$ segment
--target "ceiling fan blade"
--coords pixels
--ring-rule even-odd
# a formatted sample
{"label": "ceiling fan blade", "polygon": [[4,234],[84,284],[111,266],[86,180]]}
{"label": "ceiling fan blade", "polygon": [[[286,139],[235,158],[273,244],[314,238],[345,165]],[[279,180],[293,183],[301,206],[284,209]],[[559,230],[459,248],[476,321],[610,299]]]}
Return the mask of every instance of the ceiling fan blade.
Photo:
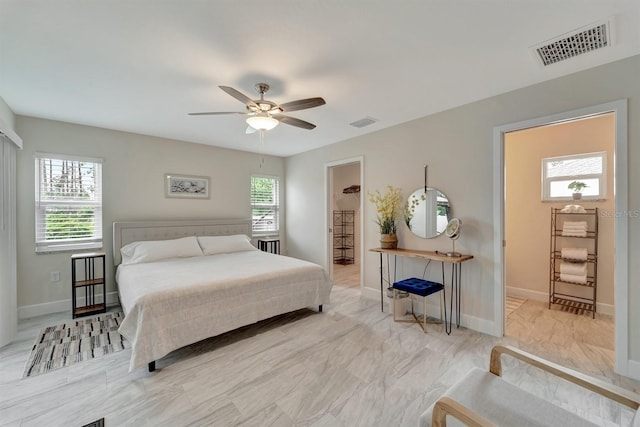
{"label": "ceiling fan blade", "polygon": [[281,122],[290,125],[310,130],[314,129],[317,126],[313,124],[299,119],[287,116],[277,115],[272,116],[274,117]]}
{"label": "ceiling fan blade", "polygon": [[252,134],[256,132],[256,129],[251,126],[247,126],[247,128],[245,132],[247,134]]}
{"label": "ceiling fan blade", "polygon": [[248,114],[245,112],[198,112],[194,113],[188,113],[188,115],[194,115],[192,116],[203,115],[222,115],[235,114],[239,114],[243,115]]}
{"label": "ceiling fan blade", "polygon": [[316,98],[311,98],[294,101],[289,102],[285,103],[279,105],[280,109],[284,112],[296,111],[315,107],[320,106],[326,104],[325,100],[320,97],[314,97]]}
{"label": "ceiling fan blade", "polygon": [[248,106],[254,107],[259,109],[258,105],[250,98],[233,88],[226,86],[219,86],[220,90],[221,89],[231,96]]}

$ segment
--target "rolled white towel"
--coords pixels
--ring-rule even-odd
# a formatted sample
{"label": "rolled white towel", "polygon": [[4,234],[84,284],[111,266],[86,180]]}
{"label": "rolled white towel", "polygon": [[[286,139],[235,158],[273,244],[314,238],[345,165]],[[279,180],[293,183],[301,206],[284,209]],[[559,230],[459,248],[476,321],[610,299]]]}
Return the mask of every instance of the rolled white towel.
{"label": "rolled white towel", "polygon": [[564,282],[574,283],[585,284],[587,283],[587,276],[585,275],[577,275],[561,273],[560,276],[560,280]]}
{"label": "rolled white towel", "polygon": [[588,256],[588,252],[586,248],[577,248],[567,247],[561,249],[561,258],[571,260],[586,261]]}
{"label": "rolled white towel", "polygon": [[564,262],[564,261],[560,263],[560,273],[563,274],[586,276],[587,272],[587,263],[582,263]]}

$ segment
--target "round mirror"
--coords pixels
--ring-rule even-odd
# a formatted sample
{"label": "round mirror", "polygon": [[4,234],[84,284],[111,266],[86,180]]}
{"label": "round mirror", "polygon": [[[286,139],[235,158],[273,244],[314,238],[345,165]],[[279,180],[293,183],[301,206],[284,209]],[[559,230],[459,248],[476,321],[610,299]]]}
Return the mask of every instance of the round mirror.
{"label": "round mirror", "polygon": [[444,232],[451,217],[451,209],[449,201],[446,195],[439,190],[435,188],[428,187],[426,194],[423,187],[415,191],[410,195],[406,203],[404,212],[405,222],[412,233],[419,237],[426,238],[432,238],[437,236]]}

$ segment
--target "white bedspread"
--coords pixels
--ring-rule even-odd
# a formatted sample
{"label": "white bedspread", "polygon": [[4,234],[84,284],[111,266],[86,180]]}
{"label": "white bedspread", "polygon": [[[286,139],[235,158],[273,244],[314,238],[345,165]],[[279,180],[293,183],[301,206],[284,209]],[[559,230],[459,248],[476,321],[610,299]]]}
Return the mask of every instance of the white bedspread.
{"label": "white bedspread", "polygon": [[246,251],[233,253],[119,266],[116,275],[122,305],[126,316],[118,331],[132,344],[132,353],[129,371],[167,355],[171,351],[213,336],[281,314],[307,307],[314,307],[328,303],[332,284],[325,270],[319,265],[293,258],[257,251]]}

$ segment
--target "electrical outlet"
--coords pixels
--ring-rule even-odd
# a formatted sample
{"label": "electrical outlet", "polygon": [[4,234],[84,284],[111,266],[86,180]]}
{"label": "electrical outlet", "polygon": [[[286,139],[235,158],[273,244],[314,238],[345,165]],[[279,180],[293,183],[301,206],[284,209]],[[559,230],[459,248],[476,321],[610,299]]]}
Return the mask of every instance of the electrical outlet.
{"label": "electrical outlet", "polygon": [[60,280],[60,272],[58,271],[54,271],[50,273],[50,281],[53,282],[59,282]]}

